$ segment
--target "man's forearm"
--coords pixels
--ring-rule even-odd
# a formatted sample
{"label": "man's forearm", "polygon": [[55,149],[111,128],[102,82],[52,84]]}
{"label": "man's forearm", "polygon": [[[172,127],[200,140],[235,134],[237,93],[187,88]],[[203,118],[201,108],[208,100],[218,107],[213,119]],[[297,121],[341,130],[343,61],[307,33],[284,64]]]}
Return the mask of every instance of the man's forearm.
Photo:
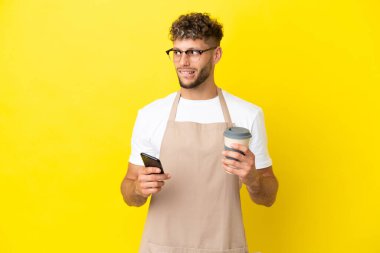
{"label": "man's forearm", "polygon": [[147,198],[137,194],[135,191],[136,186],[135,185],[135,181],[130,179],[124,179],[124,180],[121,185],[121,190],[124,200],[125,201],[127,205],[132,206],[137,206],[137,207],[141,206],[145,204],[147,200]]}
{"label": "man's forearm", "polygon": [[276,199],[276,197],[278,189],[278,183],[277,179],[273,176],[261,176],[259,180],[259,186],[260,184],[259,190],[255,191],[253,191],[248,185],[247,187],[250,197],[256,204],[263,205],[268,207],[272,206]]}

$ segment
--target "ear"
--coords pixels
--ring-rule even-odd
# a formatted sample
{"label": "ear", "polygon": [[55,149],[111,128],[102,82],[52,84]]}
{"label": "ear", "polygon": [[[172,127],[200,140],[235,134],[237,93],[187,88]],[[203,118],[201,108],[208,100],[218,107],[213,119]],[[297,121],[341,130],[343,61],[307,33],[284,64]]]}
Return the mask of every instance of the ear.
{"label": "ear", "polygon": [[222,56],[222,48],[218,46],[215,50],[214,53],[214,59],[213,57],[214,64],[218,63],[220,60]]}

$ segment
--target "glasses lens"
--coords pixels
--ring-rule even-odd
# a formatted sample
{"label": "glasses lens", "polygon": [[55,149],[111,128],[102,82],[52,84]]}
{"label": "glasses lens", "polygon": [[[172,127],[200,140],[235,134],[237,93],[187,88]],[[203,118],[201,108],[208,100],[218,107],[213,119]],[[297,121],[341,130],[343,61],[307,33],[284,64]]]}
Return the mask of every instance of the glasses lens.
{"label": "glasses lens", "polygon": [[201,54],[200,50],[187,50],[186,52],[174,51],[169,51],[168,53],[169,59],[175,62],[179,62],[183,56],[189,59],[190,61],[195,62],[199,60],[201,56]]}
{"label": "glasses lens", "polygon": [[201,55],[202,54],[198,51],[200,50],[189,50],[186,55],[192,62],[195,62],[199,60]]}

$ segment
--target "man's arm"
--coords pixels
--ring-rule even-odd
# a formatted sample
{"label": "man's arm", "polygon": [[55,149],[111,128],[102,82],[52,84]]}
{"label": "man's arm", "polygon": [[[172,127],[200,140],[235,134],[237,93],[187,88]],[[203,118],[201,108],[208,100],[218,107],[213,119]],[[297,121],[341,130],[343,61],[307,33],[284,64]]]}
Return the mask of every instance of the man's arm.
{"label": "man's arm", "polygon": [[147,199],[147,197],[142,196],[136,193],[136,183],[138,176],[138,172],[139,170],[144,168],[145,167],[135,165],[130,163],[129,164],[127,173],[121,184],[121,192],[123,196],[123,198],[126,204],[130,206],[137,206],[137,207],[141,206],[146,203]]}
{"label": "man's arm", "polygon": [[121,184],[121,191],[123,198],[127,205],[131,206],[135,206],[139,207],[145,204],[149,196],[160,191],[164,184],[164,180],[170,179],[170,174],[154,174],[160,172],[160,168],[150,167],[145,167],[136,165],[129,163],[127,173]]}
{"label": "man's arm", "polygon": [[263,205],[269,207],[273,205],[276,199],[278,188],[278,182],[274,174],[271,165],[270,167],[256,170],[256,175],[254,176],[251,184],[246,184],[247,189],[249,193],[251,200],[258,204]]}
{"label": "man's arm", "polygon": [[275,202],[278,189],[278,182],[274,174],[271,166],[267,168],[261,169],[256,169],[255,164],[255,158],[254,154],[250,151],[248,147],[238,144],[233,144],[232,148],[242,151],[245,154],[243,155],[237,152],[231,151],[223,151],[223,155],[226,157],[232,157],[238,160],[238,161],[233,160],[225,158],[222,159],[223,166],[226,171],[233,174],[237,175],[240,179],[246,186],[252,200],[257,204],[263,205],[269,207]]}

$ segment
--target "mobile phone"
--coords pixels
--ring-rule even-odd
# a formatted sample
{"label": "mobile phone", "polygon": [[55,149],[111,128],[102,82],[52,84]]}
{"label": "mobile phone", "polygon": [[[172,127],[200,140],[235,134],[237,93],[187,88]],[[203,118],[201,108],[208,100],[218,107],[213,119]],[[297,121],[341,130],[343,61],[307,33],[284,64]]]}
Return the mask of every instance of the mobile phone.
{"label": "mobile phone", "polygon": [[161,163],[159,159],[155,157],[149,155],[145,153],[140,153],[141,157],[146,168],[147,167],[156,167],[160,169],[161,171],[161,172],[157,174],[164,174],[164,171]]}

